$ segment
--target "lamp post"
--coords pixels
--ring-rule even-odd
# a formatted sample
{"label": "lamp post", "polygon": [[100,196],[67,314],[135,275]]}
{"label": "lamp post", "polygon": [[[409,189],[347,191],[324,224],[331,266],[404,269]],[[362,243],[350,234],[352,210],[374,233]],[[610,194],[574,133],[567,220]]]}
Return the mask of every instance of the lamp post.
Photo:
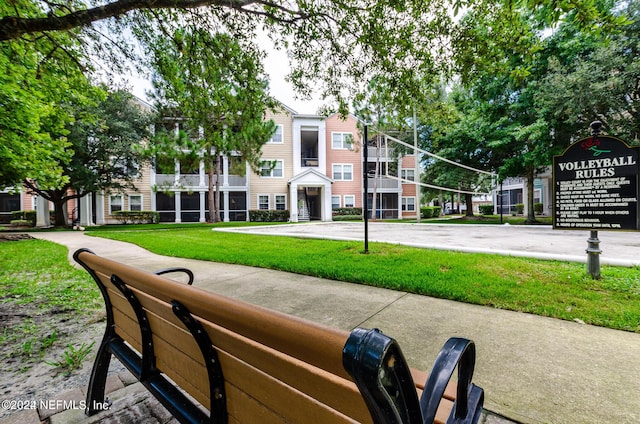
{"label": "lamp post", "polygon": [[[598,231],[594,230],[590,230],[590,239],[587,239],[588,245],[586,250],[587,256],[587,270],[592,279],[600,279],[601,277],[599,256],[602,252],[599,247],[600,241],[598,238]],[[596,139],[601,130],[602,122],[598,121],[595,121],[590,124],[591,134]]]}
{"label": "lamp post", "polygon": [[368,125],[364,123],[363,150],[363,207],[364,229],[364,253],[367,254],[369,253],[368,244],[368,171],[367,167],[368,163]]}

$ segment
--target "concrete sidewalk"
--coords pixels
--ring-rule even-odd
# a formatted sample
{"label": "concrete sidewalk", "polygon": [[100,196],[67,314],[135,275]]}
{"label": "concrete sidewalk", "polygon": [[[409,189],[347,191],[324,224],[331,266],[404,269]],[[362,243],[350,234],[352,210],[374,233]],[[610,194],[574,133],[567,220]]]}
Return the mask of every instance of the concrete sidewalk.
{"label": "concrete sidewalk", "polygon": [[347,330],[360,326],[368,328],[376,327],[398,340],[411,366],[428,370],[443,343],[451,336],[460,336],[476,341],[477,355],[475,382],[486,391],[485,409],[499,415],[485,414],[483,421],[487,423],[507,422],[498,416],[522,423],[640,423],[640,335],[570,322],[375,288],[262,269],[158,256],[133,245],[89,236],[78,232],[34,233],[38,237],[68,246],[70,254],[79,247],[88,247],[98,254],[149,271],[177,265],[188,267],[195,272],[196,285],[215,292]]}

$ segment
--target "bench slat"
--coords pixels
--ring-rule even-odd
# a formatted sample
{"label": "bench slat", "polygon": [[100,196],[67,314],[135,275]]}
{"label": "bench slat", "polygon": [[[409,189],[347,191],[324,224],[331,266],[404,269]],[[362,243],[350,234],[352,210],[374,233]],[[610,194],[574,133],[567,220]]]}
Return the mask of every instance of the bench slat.
{"label": "bench slat", "polygon": [[[212,323],[200,321],[217,349],[223,351],[254,367],[315,398],[351,416],[366,417],[369,413],[355,384],[351,381],[339,377],[306,363],[236,334]],[[199,385],[195,383],[196,377],[190,382],[200,390],[208,388],[201,354],[195,342],[189,333],[178,328],[171,322],[167,323],[164,319],[169,312],[169,306],[141,293],[136,293],[146,310],[154,335],[154,343],[156,343],[156,356],[158,368],[167,372],[170,377],[176,379],[183,375],[198,374]],[[175,352],[174,346],[180,346],[183,352]],[[327,349],[341,349],[341,346],[328,346]],[[204,401],[195,393],[191,394],[202,403]],[[185,354],[194,360],[187,361],[183,358]],[[197,366],[201,369],[197,371],[191,369]],[[225,373],[225,379],[231,378]],[[225,363],[222,369],[226,369]]]}
{"label": "bench slat", "polygon": [[138,289],[169,304],[174,299],[185,305],[193,315],[222,326],[275,349],[296,357],[344,378],[351,379],[342,367],[341,351],[328,351],[325,347],[343,344],[350,333],[254,305],[248,304],[203,290],[197,287],[186,286],[146,272],[94,255],[82,252],[81,259],[99,273],[106,275],[117,274],[132,289]]}
{"label": "bench slat", "polygon": [[[281,380],[312,397],[327,403],[332,407],[365,422],[369,418],[369,413],[356,386],[352,382],[288,357],[280,352],[239,336],[221,327],[201,321],[217,349],[228,349],[248,363]],[[169,305],[135,289],[130,283],[129,288],[133,291],[145,310],[152,329],[157,367],[182,387],[202,405],[208,405],[208,382],[200,351],[191,335],[176,325],[181,325],[180,321],[173,316]],[[110,290],[115,311],[114,316],[118,331],[132,341],[132,346],[139,351],[141,347],[139,331],[133,312],[127,301],[112,285],[106,275],[102,273],[101,280]],[[328,349],[341,349],[342,345],[332,346],[324,346]],[[226,380],[232,381],[232,376],[223,371]],[[229,364],[223,362],[223,370],[228,370]],[[175,349],[176,345],[181,347],[181,351]]]}

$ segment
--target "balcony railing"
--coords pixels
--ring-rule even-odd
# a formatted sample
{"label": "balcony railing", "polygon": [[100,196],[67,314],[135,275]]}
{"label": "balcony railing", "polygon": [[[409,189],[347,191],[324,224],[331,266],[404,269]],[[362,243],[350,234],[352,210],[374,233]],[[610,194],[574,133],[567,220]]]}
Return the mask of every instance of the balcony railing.
{"label": "balcony railing", "polygon": [[[200,185],[200,175],[188,174],[186,175],[180,175],[177,185],[181,187],[208,187],[208,175],[204,176],[202,185]],[[155,179],[157,185],[171,187],[175,185],[175,174],[156,174]],[[247,179],[246,176],[230,175],[228,177],[228,186],[237,187],[245,187],[247,183]],[[220,176],[222,184],[224,180],[224,176]]]}
{"label": "balcony railing", "polygon": [[302,167],[318,167],[319,165],[319,159],[316,157],[301,157]]}
{"label": "balcony railing", "polygon": [[[401,185],[400,180],[392,178],[384,177],[378,177],[376,187],[379,189],[400,189]],[[369,192],[371,192],[374,186],[374,182],[375,178],[368,178],[368,184]]]}
{"label": "balcony railing", "polygon": [[[390,148],[386,149],[382,146],[380,149],[380,158],[381,160],[385,160],[389,158],[391,159],[395,159],[394,155],[394,151],[393,148]],[[369,161],[375,161],[376,159],[376,147],[370,147],[372,146],[368,147],[368,153],[367,151]]]}

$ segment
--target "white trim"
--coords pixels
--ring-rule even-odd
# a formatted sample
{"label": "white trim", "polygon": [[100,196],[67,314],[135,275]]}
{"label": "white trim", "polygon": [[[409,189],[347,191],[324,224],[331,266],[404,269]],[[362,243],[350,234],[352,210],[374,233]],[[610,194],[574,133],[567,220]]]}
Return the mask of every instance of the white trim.
{"label": "white trim", "polygon": [[[415,174],[416,176],[415,168],[401,168],[400,173],[400,177],[403,182],[408,181],[414,182],[415,180]],[[412,178],[408,178],[408,173],[413,173]]]}
{"label": "white trim", "polygon": [[[353,150],[354,141],[354,137],[352,132],[335,131],[331,133],[331,146],[332,150]],[[341,134],[341,146],[337,148],[334,144],[334,136],[339,134],[340,136]],[[345,140],[345,136],[351,136],[351,143],[346,143]]]}
{"label": "white trim", "polygon": [[[344,200],[344,207],[355,207],[356,196],[354,195],[345,195],[343,196]],[[347,198],[352,198],[352,206],[347,206]]]}
{"label": "white trim", "polygon": [[[264,175],[263,172],[264,168],[262,167],[262,163],[261,164],[260,178],[284,178],[284,169],[285,165],[283,159],[264,159],[263,157],[262,161],[263,163],[265,162],[269,162],[274,161],[278,164],[280,164],[279,168],[278,165],[272,169],[269,170],[269,175]],[[272,175],[277,168],[281,171],[281,175],[277,176]]]}
{"label": "white trim", "polygon": [[280,141],[274,141],[273,136],[271,138],[266,144],[274,144],[278,145],[283,144],[285,143],[284,136],[284,125],[282,124],[276,124],[277,128],[275,134],[274,132],[274,136],[278,133],[278,129],[280,133]]}
{"label": "white trim", "polygon": [[113,207],[112,198],[120,197],[120,209],[118,210],[125,210],[124,207],[124,198],[123,194],[109,194],[108,201],[108,205],[109,215],[113,215],[114,210],[113,212],[112,205]]}
{"label": "white trim", "polygon": [[144,210],[144,197],[142,193],[137,193],[133,194],[129,193],[128,195],[127,193],[127,201],[128,205],[127,210],[132,211],[131,206],[132,205],[131,198],[134,197],[140,197],[140,211]]}
{"label": "white trim", "polygon": [[[416,197],[414,196],[402,196],[401,199],[401,208],[402,212],[415,212],[416,210]],[[412,200],[411,199],[413,200],[413,209],[409,209],[410,204],[409,204],[408,200]]]}
{"label": "white trim", "polygon": [[[331,202],[332,210],[337,208],[341,208],[342,206],[342,196],[340,195],[332,195],[331,198]],[[334,198],[337,198],[338,200],[337,206],[334,209],[334,201],[333,203]]]}
{"label": "white trim", "polygon": [[[263,194],[258,194],[256,195],[257,205],[257,209],[260,210],[270,210],[271,208],[271,197],[269,194],[261,193]],[[263,209],[259,206],[261,206],[260,196],[261,198],[262,196],[266,197],[267,201],[267,208],[265,209]]]}
{"label": "white trim", "polygon": [[[274,200],[273,205],[274,203],[274,209],[277,210],[287,210],[288,202],[286,193],[274,193],[273,196]],[[284,198],[284,202],[282,204],[284,208],[282,209],[278,209],[278,205],[277,198],[280,197],[280,196]]]}
{"label": "white trim", "polygon": [[[334,181],[353,181],[353,171],[354,167],[352,163],[332,163],[332,167],[331,168],[332,172],[332,176],[331,176]],[[336,173],[334,167],[337,167],[335,166],[339,166],[341,167],[340,178],[336,178],[335,175]],[[345,171],[345,167],[350,167],[350,171],[351,177],[347,179],[348,178],[344,178]]]}

